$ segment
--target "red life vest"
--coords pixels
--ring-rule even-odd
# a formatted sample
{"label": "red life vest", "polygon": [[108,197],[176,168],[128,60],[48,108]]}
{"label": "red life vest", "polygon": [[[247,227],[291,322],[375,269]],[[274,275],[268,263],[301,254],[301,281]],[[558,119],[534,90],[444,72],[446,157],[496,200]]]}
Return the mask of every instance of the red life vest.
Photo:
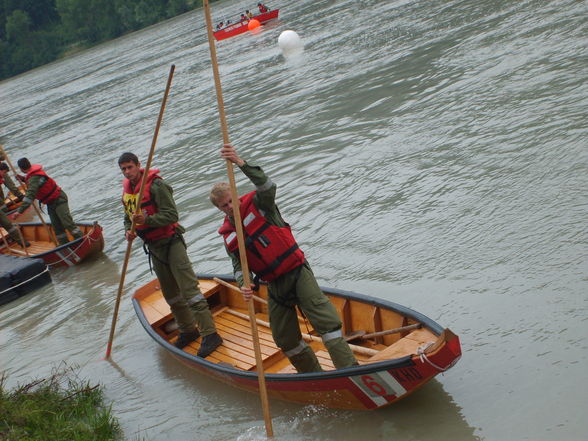
{"label": "red life vest", "polygon": [[[170,237],[176,233],[176,228],[179,224],[177,222],[160,227],[151,227],[145,224],[136,224],[136,234],[146,242],[151,242]],[[126,213],[130,220],[136,211],[138,200],[138,193],[140,189],[140,181],[133,187],[129,179],[125,178],[123,181],[123,189],[122,202]],[[152,183],[156,179],[162,179],[158,174],[160,170],[151,169],[145,184],[143,195],[141,202],[141,210],[148,216],[158,213],[158,209],[152,199],[150,191]],[[145,169],[141,169],[142,174]]]}
{"label": "red life vest", "polygon": [[46,178],[46,180],[39,188],[35,196],[40,202],[46,204],[50,204],[59,197],[61,193],[61,189],[52,178],[49,177],[43,170],[41,165],[36,164],[31,166],[25,178],[26,183],[33,176],[41,176]]}
{"label": "red life vest", "polygon": [[260,12],[261,13],[265,13],[269,11],[268,8],[263,5],[259,5],[261,6],[258,6],[258,8]]}
{"label": "red life vest", "polygon": [[[265,281],[271,281],[303,264],[305,260],[303,251],[299,248],[292,234],[290,226],[280,227],[269,224],[267,220],[254,205],[253,198],[257,192],[253,191],[240,198],[240,212],[244,230],[247,259],[251,270],[261,279]],[[227,249],[231,252],[238,252],[238,242],[235,228],[227,216],[218,232],[223,236]]]}

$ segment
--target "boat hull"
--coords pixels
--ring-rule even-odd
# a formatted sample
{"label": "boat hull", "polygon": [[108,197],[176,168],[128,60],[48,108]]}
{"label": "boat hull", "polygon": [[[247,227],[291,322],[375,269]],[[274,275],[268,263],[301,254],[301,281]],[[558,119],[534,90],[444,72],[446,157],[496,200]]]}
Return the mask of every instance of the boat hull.
{"label": "boat hull", "polygon": [[[214,38],[218,41],[238,35],[244,33],[248,30],[249,19],[230,25],[220,30],[213,32]],[[258,20],[262,25],[273,19],[278,18],[279,13],[279,9],[275,9],[268,12],[257,15],[252,18]]]}
{"label": "boat hull", "polygon": [[[104,242],[102,233],[103,229],[97,222],[91,223],[78,223],[77,225],[84,234],[83,238],[73,239],[68,243],[56,247],[52,242],[46,227],[41,223],[32,222],[28,223],[20,223],[20,229],[25,239],[32,244],[26,250],[13,248],[0,250],[5,254],[14,254],[18,251],[18,256],[25,257],[40,258],[51,268],[62,266],[71,266],[80,263],[90,256],[103,250]],[[46,225],[50,227],[51,223]]]}
{"label": "boat hull", "polygon": [[[425,326],[438,337],[435,343],[436,348],[424,355],[416,353],[410,355],[372,362],[364,359],[359,366],[313,373],[266,373],[265,378],[267,391],[270,397],[306,405],[310,404],[342,409],[372,410],[387,406],[408,395],[416,390],[437,375],[453,366],[461,356],[459,338],[450,331],[442,328],[430,319],[414,311],[399,305],[350,292],[322,288],[326,295],[339,304],[343,301],[356,303],[361,302],[371,307],[393,309]],[[139,298],[144,294],[138,290],[132,300],[140,321],[150,336],[184,364],[202,373],[244,390],[257,393],[259,389],[256,369],[243,370],[222,362],[214,362],[196,356],[192,353],[176,348],[145,314]],[[199,275],[200,282],[211,279],[211,275]],[[157,279],[151,283],[151,288],[156,288]]]}

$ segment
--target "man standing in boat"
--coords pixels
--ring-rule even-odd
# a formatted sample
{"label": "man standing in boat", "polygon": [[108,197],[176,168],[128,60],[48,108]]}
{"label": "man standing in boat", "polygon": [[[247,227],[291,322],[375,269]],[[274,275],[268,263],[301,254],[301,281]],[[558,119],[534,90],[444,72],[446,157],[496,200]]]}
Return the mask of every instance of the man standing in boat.
{"label": "man standing in boat", "polygon": [[[207,301],[199,289],[198,282],[187,253],[187,249],[182,235],[185,230],[178,222],[178,212],[173,196],[173,188],[158,175],[159,170],[150,169],[141,201],[142,212],[135,215],[143,171],[136,155],[127,152],[122,154],[117,162],[124,176],[122,200],[125,212],[124,221],[127,241],[133,241],[137,235],[144,241],[149,257],[160,283],[163,296],[169,305],[179,329],[179,336],[175,343],[176,347],[183,348],[203,335],[202,341],[197,355],[204,358],[212,353],[223,341],[216,329]],[[136,235],[131,234],[132,218],[136,225]]]}
{"label": "man standing in boat", "polygon": [[[257,188],[240,198],[240,210],[246,242],[248,264],[259,279],[268,282],[269,299],[268,304],[270,323],[274,340],[299,373],[322,371],[322,369],[314,352],[302,338],[295,307],[299,306],[315,330],[320,334],[336,368],[343,368],[356,365],[356,360],[349,346],[342,336],[342,323],[334,307],[321,290],[307,261],[296,243],[289,226],[283,219],[275,203],[276,186],[260,167],[251,165],[241,159],[232,144],[225,144],[221,150],[221,157],[237,165]],[[243,276],[238,251],[238,246],[233,217],[233,207],[229,183],[222,182],[214,185],[210,194],[210,201],[227,216],[218,232],[223,236],[227,251],[232,260],[235,276],[239,284],[243,286]],[[251,301],[253,294],[251,287],[242,286],[241,290],[246,301]]]}
{"label": "man standing in boat", "polygon": [[84,235],[73,220],[71,216],[66,193],[58,186],[56,182],[45,173],[42,166],[37,164],[31,165],[30,161],[26,158],[22,158],[17,161],[18,166],[22,172],[26,174],[25,178],[19,178],[27,184],[26,192],[21,205],[16,212],[11,215],[11,219],[15,220],[37,199],[42,203],[47,204],[47,209],[56,238],[60,244],[65,244],[69,242],[66,230],[70,232],[74,239],[80,238]]}
{"label": "man standing in boat", "polygon": [[17,199],[16,200],[17,202],[21,201],[24,197],[22,193],[12,180],[9,175],[9,167],[5,162],[0,162],[0,210],[7,212],[8,208],[5,203],[5,198],[8,196],[5,196],[2,187],[2,185],[6,187]]}

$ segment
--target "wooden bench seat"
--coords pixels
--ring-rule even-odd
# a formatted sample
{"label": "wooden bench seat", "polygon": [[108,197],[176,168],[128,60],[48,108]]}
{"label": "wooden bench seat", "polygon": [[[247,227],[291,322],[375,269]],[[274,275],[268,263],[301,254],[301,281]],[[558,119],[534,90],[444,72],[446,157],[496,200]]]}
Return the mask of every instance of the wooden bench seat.
{"label": "wooden bench seat", "polygon": [[429,342],[433,342],[437,340],[437,337],[430,331],[424,328],[420,328],[412,332],[368,359],[367,362],[374,362],[402,357],[408,355],[416,354],[419,347],[424,345]]}

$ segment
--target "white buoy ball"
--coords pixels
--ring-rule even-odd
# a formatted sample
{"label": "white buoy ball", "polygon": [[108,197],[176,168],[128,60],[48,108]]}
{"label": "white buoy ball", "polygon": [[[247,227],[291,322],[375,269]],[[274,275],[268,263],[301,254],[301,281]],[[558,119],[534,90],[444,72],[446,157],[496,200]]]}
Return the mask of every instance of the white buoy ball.
{"label": "white buoy ball", "polygon": [[303,43],[299,36],[295,31],[291,30],[284,30],[280,35],[278,39],[278,45],[282,51],[285,56],[297,54],[302,52],[304,47]]}

